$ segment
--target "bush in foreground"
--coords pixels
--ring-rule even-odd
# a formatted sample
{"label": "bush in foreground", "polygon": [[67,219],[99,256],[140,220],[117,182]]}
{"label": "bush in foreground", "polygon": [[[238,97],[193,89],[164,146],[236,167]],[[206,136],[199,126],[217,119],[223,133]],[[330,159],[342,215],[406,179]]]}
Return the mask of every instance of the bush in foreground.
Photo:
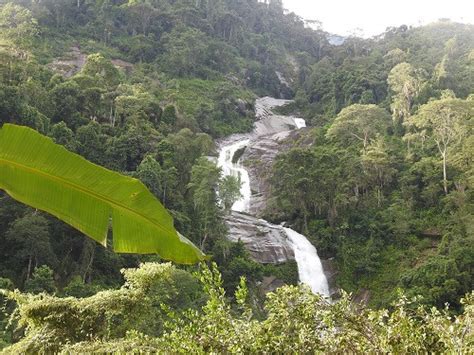
{"label": "bush in foreground", "polygon": [[8,297],[17,301],[20,324],[26,328],[26,336],[18,343],[4,350],[8,352],[54,352],[75,353],[93,352],[194,353],[246,353],[383,352],[399,353],[414,352],[435,352],[468,353],[474,345],[473,323],[474,315],[474,292],[462,299],[464,310],[461,315],[451,316],[449,309],[439,310],[416,306],[416,299],[411,300],[401,295],[391,310],[370,310],[353,303],[347,293],[338,302],[332,303],[320,296],[312,294],[307,287],[285,286],[267,295],[265,319],[259,320],[253,316],[249,292],[243,278],[235,294],[236,304],[230,303],[222,287],[222,278],[216,267],[201,266],[201,271],[194,276],[201,282],[207,301],[202,299],[191,274],[167,264],[147,263],[136,269],[123,270],[126,282],[121,289],[101,292],[89,298],[78,299],[71,297],[62,299],[47,295],[32,295],[15,292],[7,292]]}

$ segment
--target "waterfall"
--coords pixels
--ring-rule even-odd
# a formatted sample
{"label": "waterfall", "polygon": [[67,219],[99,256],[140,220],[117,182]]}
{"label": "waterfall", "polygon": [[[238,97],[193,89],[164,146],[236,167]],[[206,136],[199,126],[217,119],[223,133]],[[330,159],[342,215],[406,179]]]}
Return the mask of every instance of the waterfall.
{"label": "waterfall", "polygon": [[[328,284],[326,277],[324,273],[321,261],[314,246],[308,241],[306,237],[289,228],[285,228],[281,226],[273,225],[266,221],[261,221],[274,228],[280,228],[286,235],[290,242],[293,249],[298,268],[298,272],[300,282],[308,285],[314,293],[318,293],[328,297],[330,296]],[[222,146],[219,154],[218,163],[222,170],[224,175],[232,175],[240,178],[241,182],[241,199],[234,203],[232,210],[236,212],[249,212],[251,197],[250,179],[248,171],[242,166],[240,157],[235,163],[234,157],[236,152],[247,147],[252,144],[250,138],[241,138],[236,141]],[[292,122],[297,129],[306,127],[306,123],[304,119],[298,118],[292,118]],[[269,97],[263,100],[269,100]]]}
{"label": "waterfall", "polygon": [[289,228],[284,228],[284,229],[294,248],[295,258],[297,262],[299,278],[300,282],[308,285],[314,293],[319,293],[325,296],[329,296],[329,289],[327,280],[323,270],[322,264],[315,247],[310,243],[306,237]]}
{"label": "waterfall", "polygon": [[232,205],[232,211],[243,212],[248,212],[250,203],[251,194],[249,173],[240,163],[240,158],[237,163],[233,163],[233,159],[236,152],[247,147],[250,141],[248,138],[223,147],[220,152],[218,160],[218,164],[221,168],[225,176],[234,176],[240,179],[241,183],[241,190],[240,190],[242,197]]}
{"label": "waterfall", "polygon": [[294,118],[294,120],[295,124],[298,129],[305,128],[306,126],[306,121],[304,119],[298,118]]}

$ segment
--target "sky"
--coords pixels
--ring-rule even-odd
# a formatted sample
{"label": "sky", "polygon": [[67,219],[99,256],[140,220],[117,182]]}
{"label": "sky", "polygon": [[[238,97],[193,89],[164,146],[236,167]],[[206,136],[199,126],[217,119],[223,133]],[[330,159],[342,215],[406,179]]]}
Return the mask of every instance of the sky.
{"label": "sky", "polygon": [[366,37],[370,37],[384,32],[387,27],[405,25],[417,25],[429,23],[442,18],[449,18],[455,21],[474,24],[474,0],[346,0],[283,0],[285,8],[308,20],[318,20],[322,22],[323,29],[328,32],[341,35],[353,34],[355,29],[361,28],[362,32],[357,34]]}

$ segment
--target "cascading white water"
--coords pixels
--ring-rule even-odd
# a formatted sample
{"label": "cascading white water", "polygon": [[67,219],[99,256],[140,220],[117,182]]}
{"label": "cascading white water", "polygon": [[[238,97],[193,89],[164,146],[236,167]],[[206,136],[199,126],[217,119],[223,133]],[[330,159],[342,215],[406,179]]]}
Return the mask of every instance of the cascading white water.
{"label": "cascading white water", "polygon": [[[273,225],[265,221],[263,221],[273,228],[281,228],[285,233],[290,241],[294,251],[295,259],[297,263],[300,282],[308,285],[314,293],[318,293],[330,298],[330,294],[327,280],[323,270],[322,264],[315,247],[302,235],[291,229]],[[218,159],[218,165],[222,168],[224,175],[232,175],[240,178],[242,184],[241,189],[242,198],[233,205],[232,210],[238,212],[249,212],[251,196],[250,179],[248,171],[241,165],[240,160],[235,163],[232,161],[236,152],[250,144],[250,139],[242,139],[230,144],[222,147]],[[305,119],[293,118],[293,122],[297,129],[306,127]]]}
{"label": "cascading white water", "polygon": [[300,282],[308,285],[314,293],[318,293],[325,296],[329,296],[329,289],[327,279],[324,273],[322,264],[315,247],[310,243],[306,237],[289,228],[284,228],[284,229],[294,248],[293,248],[298,266],[298,270]]}
{"label": "cascading white water", "polygon": [[305,128],[306,126],[306,121],[304,119],[298,118],[294,118],[294,120],[295,124],[298,129]]}
{"label": "cascading white water", "polygon": [[251,194],[249,172],[241,166],[240,161],[233,163],[233,158],[236,152],[246,147],[250,141],[248,138],[223,147],[220,152],[218,160],[218,164],[221,168],[225,176],[234,176],[240,179],[241,183],[241,190],[240,190],[242,197],[232,205],[232,211],[243,212],[247,212],[249,209]]}

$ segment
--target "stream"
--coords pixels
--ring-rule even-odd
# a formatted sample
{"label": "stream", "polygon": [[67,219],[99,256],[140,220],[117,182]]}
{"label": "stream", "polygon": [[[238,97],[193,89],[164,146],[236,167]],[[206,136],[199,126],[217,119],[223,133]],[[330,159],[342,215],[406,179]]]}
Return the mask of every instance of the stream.
{"label": "stream", "polygon": [[[229,240],[236,241],[247,236],[247,243],[243,242],[251,253],[257,254],[261,251],[266,253],[270,248],[274,255],[273,261],[281,262],[288,259],[288,248],[290,248],[298,267],[299,281],[308,285],[314,293],[319,293],[326,297],[330,296],[328,284],[321,261],[314,246],[310,243],[306,237],[289,228],[272,224],[256,217],[250,212],[253,198],[252,194],[250,173],[243,165],[241,156],[236,162],[234,158],[236,153],[255,145],[262,139],[278,140],[286,137],[292,130],[307,127],[304,119],[274,114],[272,108],[284,105],[291,101],[265,97],[256,100],[256,115],[258,120],[253,131],[246,135],[236,135],[230,137],[220,145],[218,164],[226,176],[230,175],[241,178],[241,198],[233,204],[231,216],[227,220],[230,230]],[[267,236],[263,237],[266,232]]]}

